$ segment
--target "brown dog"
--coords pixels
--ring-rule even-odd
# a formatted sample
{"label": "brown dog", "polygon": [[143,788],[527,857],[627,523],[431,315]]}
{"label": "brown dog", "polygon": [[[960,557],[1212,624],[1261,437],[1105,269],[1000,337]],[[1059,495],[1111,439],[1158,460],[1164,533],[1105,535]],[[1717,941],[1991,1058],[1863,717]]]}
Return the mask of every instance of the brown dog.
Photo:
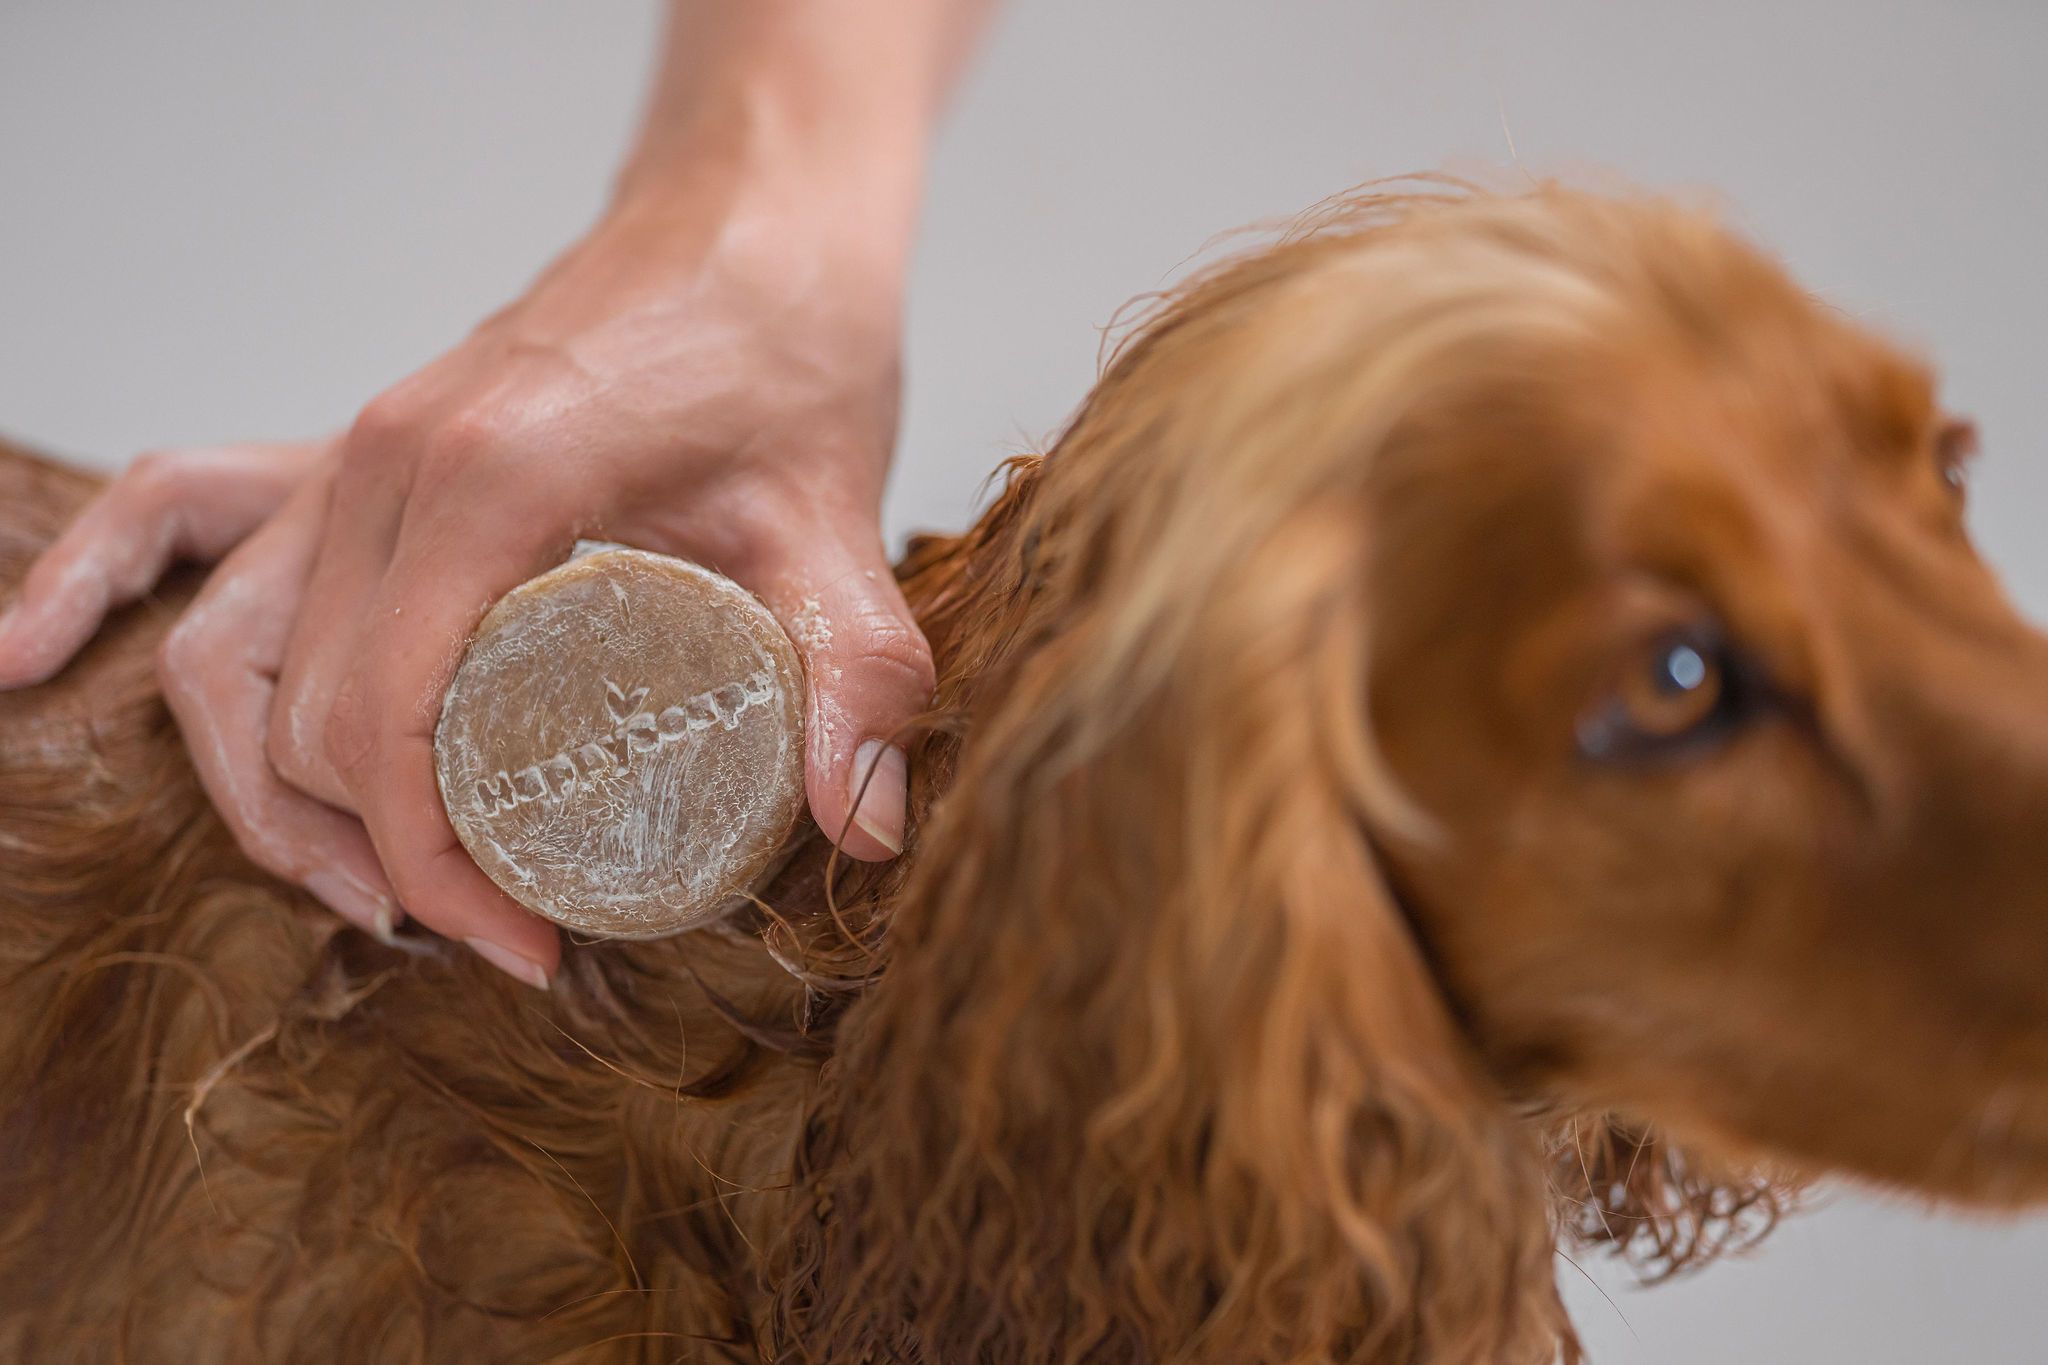
{"label": "brown dog", "polygon": [[[0,1354],[28,1361],[1333,1361],[1536,1365],[1575,1352],[1552,1278],[1557,1236],[1617,1242],[1658,1271],[1698,1260],[1769,1222],[1774,1173],[1841,1171],[1963,1200],[2013,1206],[2048,1192],[2048,646],[2020,622],[1965,539],[1958,490],[1967,433],[1940,417],[1925,370],[1816,304],[1715,224],[1674,206],[1544,189],[1516,197],[1371,195],[1178,291],[1123,350],[1051,454],[1015,464],[1005,494],[966,536],[917,542],[900,572],[941,663],[939,711],[914,760],[914,843],[890,870],[834,873],[814,834],[751,919],[665,942],[574,947],[552,996],[525,992],[459,955],[396,952],[351,931],[246,865],[206,807],[153,688],[150,653],[179,597],[123,617],[56,683],[0,703]],[[0,463],[0,572],[9,582],[94,488],[89,478],[17,455]]]}

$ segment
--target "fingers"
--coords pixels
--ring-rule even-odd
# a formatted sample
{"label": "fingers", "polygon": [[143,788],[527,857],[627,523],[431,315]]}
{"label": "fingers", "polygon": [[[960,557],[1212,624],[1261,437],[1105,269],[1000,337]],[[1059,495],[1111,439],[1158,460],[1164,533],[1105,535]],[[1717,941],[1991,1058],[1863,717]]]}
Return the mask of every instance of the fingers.
{"label": "fingers", "polygon": [[147,593],[179,558],[211,561],[228,552],[276,510],[328,446],[325,442],[256,443],[186,450],[141,456],[39,557],[24,580],[17,601],[0,619],[0,689],[33,685],[52,677],[86,644],[110,611]]}
{"label": "fingers", "polygon": [[328,754],[411,917],[446,937],[464,941],[489,962],[529,985],[546,990],[560,960],[559,934],[552,925],[513,901],[480,870],[456,836],[445,813],[435,773],[432,742],[444,693],[475,625],[489,604],[537,568],[507,551],[487,556],[411,552],[403,542],[371,610],[356,665],[341,682],[325,729]]}
{"label": "fingers", "polygon": [[779,564],[768,572],[766,599],[804,656],[810,690],[806,743],[806,787],[813,819],[847,855],[867,860],[892,858],[903,849],[908,796],[906,748],[909,726],[929,705],[935,680],[930,650],[896,583],[878,540],[850,544],[828,534],[795,539]]}
{"label": "fingers", "polygon": [[325,489],[316,481],[305,484],[277,515],[226,560],[161,645],[157,667],[164,695],[182,731],[204,788],[248,857],[273,875],[301,885],[353,924],[388,940],[400,912],[368,837],[358,821],[285,786],[267,762],[262,741],[274,694],[274,675],[302,592],[320,525]]}
{"label": "fingers", "polygon": [[355,801],[329,757],[326,732],[339,688],[358,663],[369,605],[381,594],[404,508],[405,486],[396,480],[376,477],[377,462],[359,460],[352,449],[339,470],[328,510],[327,527],[279,673],[276,702],[269,719],[267,750],[274,769],[292,786],[336,808],[355,811]]}

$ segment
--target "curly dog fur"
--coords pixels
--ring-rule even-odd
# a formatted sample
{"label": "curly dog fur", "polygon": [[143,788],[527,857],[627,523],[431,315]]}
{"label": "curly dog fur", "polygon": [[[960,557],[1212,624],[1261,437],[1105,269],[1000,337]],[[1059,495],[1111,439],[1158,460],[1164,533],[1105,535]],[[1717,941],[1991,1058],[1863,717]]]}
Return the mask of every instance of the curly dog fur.
{"label": "curly dog fur", "polygon": [[[575,945],[552,994],[530,993],[432,942],[375,943],[247,865],[205,803],[155,689],[152,652],[189,586],[121,616],[55,684],[0,700],[0,1353],[37,1362],[413,1361],[1542,1362],[1578,1356],[1554,1283],[1559,1241],[1614,1243],[1657,1274],[1700,1262],[1768,1227],[1793,1179],[1835,1170],[1979,1203],[2018,1204],[2048,1183],[2048,932],[2039,837],[2048,807],[2048,645],[2019,622],[1967,545],[1945,463],[1955,444],[1924,368],[1817,304],[1708,217],[1667,202],[1541,188],[1514,196],[1432,192],[1354,196],[1158,301],[1049,454],[1014,460],[1000,496],[964,536],[916,539],[898,572],[941,665],[933,719],[914,747],[911,847],[881,871],[837,865],[814,831],[757,906],[718,928],[660,942]],[[1578,739],[1646,639],[1705,618],[1758,680],[1738,716],[1685,751],[1601,762]],[[0,581],[11,581],[97,486],[91,477],[17,452],[0,459]]]}

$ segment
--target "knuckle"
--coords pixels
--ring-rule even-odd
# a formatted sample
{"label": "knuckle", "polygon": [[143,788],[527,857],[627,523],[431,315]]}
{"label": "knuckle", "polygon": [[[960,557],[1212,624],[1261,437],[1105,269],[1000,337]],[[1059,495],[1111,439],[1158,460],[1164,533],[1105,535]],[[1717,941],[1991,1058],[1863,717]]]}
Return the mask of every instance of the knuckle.
{"label": "knuckle", "polygon": [[351,788],[357,787],[361,779],[375,764],[378,745],[376,727],[359,691],[352,687],[345,687],[335,698],[321,735],[326,760]]}
{"label": "knuckle", "polygon": [[273,769],[289,783],[303,788],[318,756],[295,721],[295,712],[287,705],[273,705],[269,716],[265,740],[265,754]]}
{"label": "knuckle", "polygon": [[461,473],[505,446],[513,435],[512,424],[504,412],[485,406],[470,406],[442,418],[426,437],[422,451],[429,464],[446,473]]}
{"label": "knuckle", "polygon": [[931,652],[923,634],[907,622],[891,614],[878,614],[860,622],[859,648],[861,656],[873,667],[883,672],[896,674],[908,686],[928,698],[935,685],[935,672]]}
{"label": "knuckle", "polygon": [[127,498],[147,503],[161,502],[175,495],[186,480],[190,462],[174,451],[146,451],[132,461],[126,474],[114,487]]}
{"label": "knuckle", "polygon": [[495,465],[504,452],[519,442],[525,404],[498,396],[467,397],[450,403],[419,391],[413,381],[407,381],[372,400],[358,415],[345,441],[345,462],[378,478],[401,476],[415,485],[463,481],[475,475],[482,466]]}
{"label": "knuckle", "polygon": [[187,696],[195,673],[206,653],[207,641],[203,623],[189,614],[175,623],[160,639],[155,654],[155,674],[160,688],[168,699],[177,700]]}
{"label": "knuckle", "polygon": [[402,385],[380,394],[360,410],[346,437],[345,447],[351,460],[375,459],[410,442],[425,416],[419,404]]}

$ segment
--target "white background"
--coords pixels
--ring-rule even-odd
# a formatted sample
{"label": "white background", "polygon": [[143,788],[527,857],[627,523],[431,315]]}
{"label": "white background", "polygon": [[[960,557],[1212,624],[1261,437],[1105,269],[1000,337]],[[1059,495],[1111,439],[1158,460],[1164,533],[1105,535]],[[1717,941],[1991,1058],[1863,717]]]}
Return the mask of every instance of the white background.
{"label": "white background", "polygon": [[[2041,400],[2048,236],[2048,9],[2030,0],[1635,0],[1235,0],[1014,0],[941,143],[913,290],[908,423],[887,519],[891,531],[962,524],[996,458],[1050,433],[1092,379],[1099,325],[1223,229],[1291,212],[1365,177],[1443,166],[1500,176],[1511,140],[1526,168],[1717,192],[1820,293],[1941,358],[1953,402],[1981,419],[1988,447],[1975,492],[1978,536],[2025,605],[2048,605],[2048,415]],[[103,464],[164,443],[325,431],[511,295],[597,208],[635,112],[654,22],[647,2],[190,0],[172,6],[75,0],[0,0],[0,430]],[[2048,1222],[1972,1223],[1845,1193],[1744,1261],[1650,1292],[1598,1262],[1559,1271],[1596,1360],[1608,1365],[1748,1362],[1857,1365],[2048,1361]]]}

